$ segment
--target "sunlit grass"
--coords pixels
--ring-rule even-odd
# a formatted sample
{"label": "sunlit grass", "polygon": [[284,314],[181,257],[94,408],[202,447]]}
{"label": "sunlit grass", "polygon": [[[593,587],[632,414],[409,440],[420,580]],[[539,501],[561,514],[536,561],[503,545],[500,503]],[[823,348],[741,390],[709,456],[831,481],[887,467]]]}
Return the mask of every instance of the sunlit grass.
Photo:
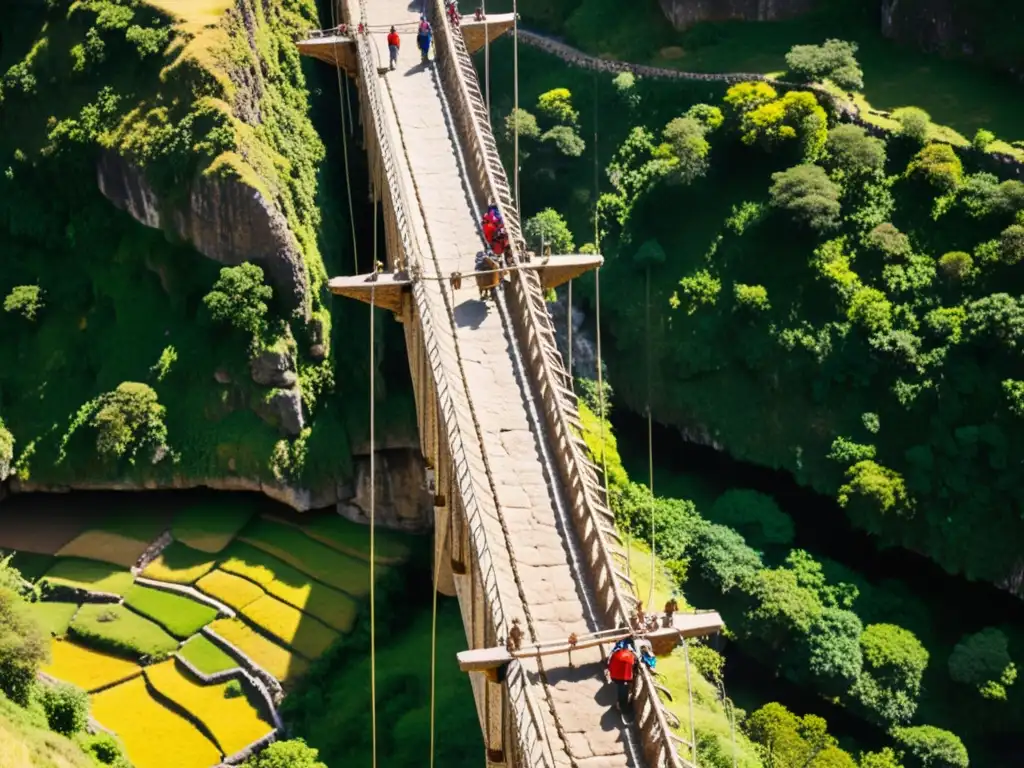
{"label": "sunlit grass", "polygon": [[264,637],[239,619],[221,619],[213,622],[210,629],[238,648],[257,664],[284,684],[293,684],[308,671],[309,663],[299,655]]}
{"label": "sunlit grass", "polygon": [[92,691],[114,683],[128,679],[140,673],[142,669],[133,662],[86,647],[67,640],[54,639],[51,643],[52,662],[42,667],[42,671],[51,676],[78,686],[87,691]]}

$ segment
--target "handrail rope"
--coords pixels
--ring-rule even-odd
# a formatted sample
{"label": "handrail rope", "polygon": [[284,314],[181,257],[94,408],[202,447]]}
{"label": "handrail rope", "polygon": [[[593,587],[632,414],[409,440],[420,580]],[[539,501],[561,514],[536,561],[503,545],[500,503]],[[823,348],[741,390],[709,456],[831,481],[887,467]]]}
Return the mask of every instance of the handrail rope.
{"label": "handrail rope", "polygon": [[[653,691],[653,684],[645,670],[641,670],[640,678],[648,696],[653,699],[652,704],[656,721],[667,749],[667,759],[674,765],[682,765],[681,761],[670,738],[670,731],[666,723],[661,702]],[[472,70],[472,64],[465,49],[464,43],[459,36],[453,35],[454,45],[459,62],[464,70],[467,65]],[[489,124],[481,126],[478,121],[474,121],[476,131],[480,139],[490,138],[490,142],[481,142],[490,145],[488,154],[496,155],[496,151],[490,148],[494,146]],[[496,184],[490,167],[485,166],[485,172],[492,190],[506,191],[505,201],[510,199],[507,185]],[[476,82],[472,79],[464,76],[459,78],[468,95],[480,101],[478,88],[474,94],[473,86]],[[514,207],[509,206],[505,208],[509,212],[507,229],[518,230],[518,219]],[[625,618],[622,599],[618,595],[618,585],[613,575],[611,582],[611,588],[617,599],[620,615]],[[573,454],[579,459],[583,447],[578,438],[572,442]],[[537,316],[533,307],[527,303],[527,315],[536,322]],[[527,277],[527,283],[534,292],[539,291],[538,284]],[[603,535],[598,528],[598,546],[603,552],[604,548]],[[606,566],[611,571],[610,560],[604,551]],[[503,169],[498,167],[496,173],[503,175]],[[550,357],[545,355],[544,362],[550,362]],[[495,199],[501,199],[501,194],[495,195]],[[589,491],[585,487],[584,491],[585,497]],[[545,336],[545,341],[551,342]]]}
{"label": "handrail rope", "polygon": [[[537,638],[537,631],[513,549],[512,538],[497,491],[497,485],[485,445],[483,432],[472,397],[468,396],[470,390],[458,339],[457,324],[448,294],[442,286],[440,291],[449,319],[452,331],[452,340],[459,372],[467,393],[467,402],[479,443],[481,456],[490,491],[494,502],[496,515],[501,528],[514,580],[521,602],[528,629],[533,638]],[[441,275],[441,268],[424,204],[413,176],[413,189],[420,211],[431,257],[436,271]],[[545,691],[554,716],[556,730],[564,743],[572,765],[577,765],[569,750],[568,736],[556,714],[549,684],[545,683]],[[397,132],[411,173],[412,162],[400,123]],[[385,87],[396,115],[398,111],[391,87],[385,77]],[[545,675],[542,665],[538,664],[541,674]],[[437,89],[442,90],[439,83]]]}
{"label": "handrail rope", "polygon": [[[345,130],[345,116],[346,104],[351,112],[351,105],[347,103],[347,75],[345,92],[343,96],[342,89],[341,59],[338,53],[338,43],[336,39],[333,44],[336,67],[336,75],[341,112],[344,164],[345,170],[350,226],[352,238],[354,273],[358,273],[358,251],[356,239],[356,225],[354,215],[347,143],[347,136]],[[337,26],[337,10],[336,3],[332,0],[330,1],[332,22]]]}
{"label": "handrail rope", "polygon": [[[371,708],[372,764],[373,768],[377,767],[377,726],[375,661],[376,657],[375,608],[375,500],[376,495],[375,450],[375,402],[376,398],[375,379],[376,360],[375,351],[375,282],[370,289],[370,476],[370,560],[369,567],[370,589]],[[373,267],[376,272],[378,263],[377,258],[378,229],[377,225],[379,184],[374,183],[373,204],[374,209],[373,222]]]}
{"label": "handrail rope", "polygon": [[[408,224],[402,199],[406,196],[404,181],[395,168],[388,134],[382,118],[383,108],[375,71],[368,71],[373,58],[373,53],[365,37],[356,42],[362,50],[359,57],[360,68],[367,87],[362,90],[371,116],[374,121],[383,167],[389,183],[389,191],[395,190],[398,196],[390,195],[396,222],[405,222],[397,230],[405,253],[419,256],[418,243],[410,238]],[[448,430],[449,439],[459,443],[452,452],[453,465],[462,467],[458,481],[464,509],[474,534],[471,538],[478,549],[477,559],[485,589],[491,596],[489,602],[495,626],[508,628],[494,570],[494,559],[490,554],[485,536],[479,535],[482,524],[481,515],[469,477],[468,461],[459,430]],[[438,384],[438,396],[446,421],[455,419],[454,406],[435,338],[430,330],[432,323],[430,306],[421,285],[414,284],[413,293],[424,334],[424,346]],[[541,726],[542,722],[520,664],[513,664],[509,671],[508,682],[511,689],[516,679],[527,706],[531,725],[537,737],[537,742],[522,742],[527,737],[522,723],[519,728],[522,749],[532,757],[534,745],[548,746],[548,754],[542,752],[541,759],[547,766],[554,766],[553,750]],[[361,2],[361,12],[365,15],[365,5]],[[516,709],[517,721],[523,714]]]}

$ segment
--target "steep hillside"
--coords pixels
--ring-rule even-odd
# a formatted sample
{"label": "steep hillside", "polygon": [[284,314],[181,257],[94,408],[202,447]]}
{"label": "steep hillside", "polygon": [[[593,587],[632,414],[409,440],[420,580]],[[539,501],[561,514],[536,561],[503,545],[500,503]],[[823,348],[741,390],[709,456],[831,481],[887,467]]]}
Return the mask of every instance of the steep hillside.
{"label": "steep hillside", "polygon": [[96,764],[72,741],[47,729],[44,717],[36,718],[29,712],[16,706],[0,692],[0,768],[94,768]]}
{"label": "steep hillside", "polygon": [[[322,210],[341,211],[336,183],[318,178],[326,150],[310,119],[306,77],[293,42],[300,31],[317,25],[314,0],[151,0],[20,0],[4,20],[0,92],[0,240],[5,243],[0,285],[6,311],[0,315],[0,413],[15,440],[15,465],[20,481],[47,485],[116,482],[186,485],[211,478],[227,485],[299,487],[313,494],[279,493],[298,505],[333,502],[336,483],[351,476],[351,443],[364,441],[362,408],[345,409],[333,392],[366,398],[366,319],[343,305],[333,315],[344,327],[332,328],[323,251],[339,261],[346,222],[322,222]],[[337,358],[331,341],[339,331],[347,337],[348,372],[335,379]],[[333,72],[309,70],[329,87],[317,88],[313,103],[335,93]],[[218,270],[245,262],[259,266],[220,277]],[[382,417],[402,424],[401,403]],[[216,284],[220,304],[204,298]]]}

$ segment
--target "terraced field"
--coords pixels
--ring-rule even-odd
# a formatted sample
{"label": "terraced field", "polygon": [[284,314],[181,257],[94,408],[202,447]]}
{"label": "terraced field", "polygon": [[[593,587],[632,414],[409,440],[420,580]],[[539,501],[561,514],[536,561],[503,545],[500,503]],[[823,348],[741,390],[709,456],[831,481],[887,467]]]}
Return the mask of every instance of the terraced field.
{"label": "terraced field", "polygon": [[[56,516],[55,530],[33,537],[30,526],[0,524],[0,552],[12,552],[25,577],[40,584],[45,599],[31,607],[52,637],[53,661],[43,672],[89,691],[95,719],[120,735],[136,768],[208,768],[271,733],[274,725],[263,698],[242,675],[244,696],[227,696],[227,678],[215,683],[204,678],[240,667],[259,667],[289,691],[308,672],[310,665],[355,625],[359,604],[369,592],[369,531],[330,513],[293,518],[256,515],[256,503],[232,496],[222,506],[214,502],[184,506],[172,513],[163,508],[147,518],[147,510],[93,515],[80,526],[66,509]],[[378,574],[407,557],[412,547],[405,536],[388,532],[377,536]],[[139,569],[139,559],[152,542],[168,530],[175,540]],[[109,602],[96,602],[88,593],[106,593]],[[136,574],[163,585],[136,583]],[[222,610],[202,601],[202,594],[213,598]],[[175,750],[157,748],[173,742]],[[28,542],[33,550],[17,549]]]}

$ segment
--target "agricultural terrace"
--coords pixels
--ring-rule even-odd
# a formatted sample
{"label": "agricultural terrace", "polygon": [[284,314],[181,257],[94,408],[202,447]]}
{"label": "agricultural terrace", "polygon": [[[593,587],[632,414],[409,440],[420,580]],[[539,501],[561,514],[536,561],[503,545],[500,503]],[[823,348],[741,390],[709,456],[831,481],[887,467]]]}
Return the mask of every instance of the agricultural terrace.
{"label": "agricultural terrace", "polygon": [[[329,513],[285,514],[258,497],[174,494],[177,504],[128,505],[105,494],[86,494],[13,521],[7,507],[0,521],[0,551],[11,552],[24,577],[39,586],[42,599],[30,606],[52,638],[52,661],[42,672],[88,691],[96,720],[120,736],[136,768],[208,768],[272,732],[273,717],[263,696],[246,677],[231,670],[256,667],[275,678],[286,691],[293,689],[317,660],[354,628],[360,604],[369,593],[369,530]],[[377,573],[383,576],[410,556],[410,539],[400,534],[377,532]],[[32,516],[39,532],[23,520]],[[168,743],[178,745],[171,755],[165,747]]]}

